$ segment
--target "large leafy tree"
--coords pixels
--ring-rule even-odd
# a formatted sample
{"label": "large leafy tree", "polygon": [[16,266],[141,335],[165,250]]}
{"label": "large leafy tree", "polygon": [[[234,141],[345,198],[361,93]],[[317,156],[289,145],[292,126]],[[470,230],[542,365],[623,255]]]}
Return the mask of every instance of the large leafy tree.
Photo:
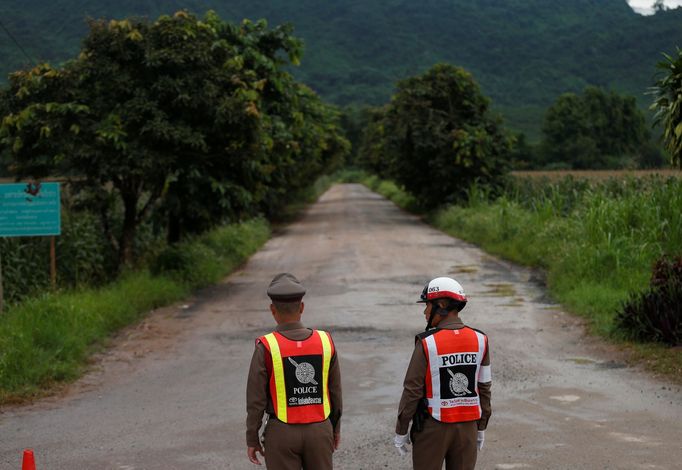
{"label": "large leafy tree", "polygon": [[[206,145],[197,152],[188,149],[183,154],[169,184],[161,209],[168,219],[169,241],[178,241],[183,233],[201,231],[227,219],[234,220],[259,211],[270,189],[271,172],[278,170],[277,153],[271,146],[272,138],[268,110],[277,95],[290,93],[296,83],[284,69],[285,64],[298,64],[301,51],[301,42],[291,35],[292,29],[288,24],[270,30],[264,20],[253,22],[246,20],[239,26],[223,22],[213,13],[209,12],[205,20],[213,35],[211,44],[200,52],[208,56],[207,63],[197,63],[198,58],[193,55],[163,65],[175,82],[173,89],[180,90],[193,100],[178,100],[169,95],[167,115],[186,122],[187,127],[204,131]],[[183,39],[166,34],[164,46],[170,53],[161,55],[167,62],[172,59],[176,41]]]}
{"label": "large leafy tree", "polygon": [[[164,193],[171,192],[174,183],[201,173],[205,176],[200,183],[225,196],[219,203],[246,206],[245,195],[254,191],[252,174],[257,171],[258,162],[249,159],[257,138],[256,83],[241,70],[239,61],[228,61],[234,55],[231,44],[220,39],[213,25],[181,12],[152,23],[143,20],[93,21],[79,57],[60,69],[43,66],[13,75],[6,94],[11,103],[11,113],[4,119],[2,132],[5,141],[13,150],[17,175],[39,177],[54,174],[75,176],[78,186],[87,188],[99,205],[104,227],[123,265],[132,262],[136,229]],[[219,166],[233,170],[231,181],[219,181],[220,170],[206,176],[206,167]],[[111,217],[114,205],[121,206],[123,215],[117,230]],[[242,191],[219,191],[231,183]]]}
{"label": "large leafy tree", "polygon": [[569,93],[560,96],[547,111],[543,126],[543,135],[542,150],[545,164],[577,169],[610,168],[622,166],[628,159],[637,159],[649,141],[650,137],[644,116],[637,106],[634,97],[623,96],[594,87],[587,87],[581,95]]}
{"label": "large leafy tree", "polygon": [[658,80],[652,90],[655,96],[655,100],[651,108],[656,110],[655,123],[663,126],[663,140],[670,154],[673,165],[682,168],[682,50],[678,48],[676,56],[665,55],[665,61],[659,62],[658,67],[664,72],[664,76]]}
{"label": "large leafy tree", "polygon": [[502,130],[500,122],[489,114],[489,100],[482,94],[478,85],[470,74],[461,68],[445,64],[437,64],[422,75],[401,81],[383,119],[372,127],[372,131],[383,138],[382,148],[374,148],[370,159],[373,165],[382,165],[376,159],[383,159],[389,175],[413,194],[427,207],[433,207],[465,197],[469,186],[474,182],[495,185],[508,168],[510,141]]}
{"label": "large leafy tree", "polygon": [[[203,20],[182,11],[153,22],[135,19],[92,22],[80,55],[61,69],[45,65],[12,75],[9,87],[2,92],[2,104],[8,110],[1,129],[2,142],[12,151],[16,176],[42,177],[52,174],[71,176],[99,208],[104,227],[122,265],[133,261],[133,244],[137,228],[154,210],[166,220],[170,241],[178,240],[183,232],[203,230],[211,225],[257,212],[265,204],[270,192],[283,192],[292,179],[278,177],[288,173],[291,160],[299,170],[313,168],[293,185],[317,175],[324,167],[325,150],[337,143],[343,153],[343,143],[336,132],[333,113],[311,91],[304,92],[283,69],[285,64],[298,62],[301,46],[288,25],[268,30],[266,23],[245,21],[239,26],[224,23],[210,11]],[[120,207],[121,218],[112,218]]]}

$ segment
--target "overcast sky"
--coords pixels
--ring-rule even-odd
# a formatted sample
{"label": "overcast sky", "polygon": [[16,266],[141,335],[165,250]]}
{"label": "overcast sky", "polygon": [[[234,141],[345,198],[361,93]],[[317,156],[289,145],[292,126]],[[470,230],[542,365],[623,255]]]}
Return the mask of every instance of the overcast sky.
{"label": "overcast sky", "polygon": [[[654,0],[628,0],[629,5],[637,12],[643,14],[652,14],[653,12],[652,5],[654,4]],[[664,0],[664,4],[669,8],[675,8],[682,5],[682,0]]]}

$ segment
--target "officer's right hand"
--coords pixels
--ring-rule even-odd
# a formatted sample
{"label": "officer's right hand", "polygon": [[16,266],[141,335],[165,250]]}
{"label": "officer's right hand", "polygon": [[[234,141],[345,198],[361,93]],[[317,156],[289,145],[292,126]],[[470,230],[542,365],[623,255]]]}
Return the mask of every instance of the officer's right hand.
{"label": "officer's right hand", "polygon": [[394,444],[398,451],[401,456],[405,456],[409,451],[406,445],[410,443],[409,434],[402,435],[396,434],[394,438]]}
{"label": "officer's right hand", "polygon": [[248,447],[247,450],[247,455],[251,463],[258,465],[263,465],[260,461],[257,456],[257,452],[264,456],[264,452],[261,446],[260,445],[256,447]]}

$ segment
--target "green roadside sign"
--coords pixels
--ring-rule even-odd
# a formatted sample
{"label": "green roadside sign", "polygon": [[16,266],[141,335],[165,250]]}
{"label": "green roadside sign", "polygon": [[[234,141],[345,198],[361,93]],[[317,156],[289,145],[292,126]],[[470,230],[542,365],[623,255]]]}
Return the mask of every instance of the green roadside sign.
{"label": "green roadside sign", "polygon": [[51,236],[60,235],[61,231],[60,200],[60,183],[13,183],[11,184],[0,184],[0,237],[41,236]]}
{"label": "green roadside sign", "polygon": [[[0,237],[45,236],[51,236],[50,251],[50,266],[52,286],[56,286],[56,273],[55,236],[61,233],[60,183],[11,183],[9,184],[0,184]],[[0,257],[0,314],[4,307],[4,296],[2,278],[2,260]]]}

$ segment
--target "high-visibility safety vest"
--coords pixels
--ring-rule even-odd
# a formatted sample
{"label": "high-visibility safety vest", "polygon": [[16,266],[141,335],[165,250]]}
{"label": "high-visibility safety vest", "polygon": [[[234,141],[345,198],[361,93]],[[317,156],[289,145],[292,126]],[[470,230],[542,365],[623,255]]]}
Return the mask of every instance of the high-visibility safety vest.
{"label": "high-visibility safety vest", "polygon": [[276,418],[284,423],[299,424],[325,421],[330,414],[330,403],[328,381],[330,364],[334,353],[334,346],[329,334],[320,330],[313,330],[312,336],[302,341],[288,339],[277,331],[258,338],[270,354],[272,361],[272,368],[268,367],[270,373],[269,388]]}
{"label": "high-visibility safety vest", "polygon": [[427,361],[427,368],[425,380],[426,396],[429,414],[438,421],[450,423],[477,420],[481,418],[480,398],[478,392],[478,383],[486,383],[491,381],[490,367],[481,365],[488,347],[487,335],[468,327],[459,329],[437,329],[428,331],[417,336],[421,342]]}

